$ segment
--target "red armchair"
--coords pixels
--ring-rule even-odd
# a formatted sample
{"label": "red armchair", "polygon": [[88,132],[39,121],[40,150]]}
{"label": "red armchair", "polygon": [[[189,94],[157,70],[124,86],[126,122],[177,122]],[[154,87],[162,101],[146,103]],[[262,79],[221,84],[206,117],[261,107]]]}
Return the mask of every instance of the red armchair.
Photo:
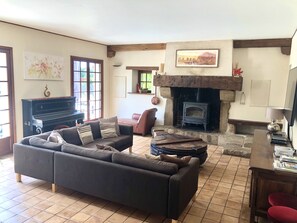
{"label": "red armchair", "polygon": [[122,125],[132,125],[133,127],[133,133],[138,134],[140,134],[144,136],[149,133],[151,133],[151,129],[154,125],[156,119],[155,115],[157,111],[157,109],[156,108],[153,108],[145,110],[142,114],[140,114],[134,113],[131,119],[127,118],[120,118],[118,119],[118,123]]}

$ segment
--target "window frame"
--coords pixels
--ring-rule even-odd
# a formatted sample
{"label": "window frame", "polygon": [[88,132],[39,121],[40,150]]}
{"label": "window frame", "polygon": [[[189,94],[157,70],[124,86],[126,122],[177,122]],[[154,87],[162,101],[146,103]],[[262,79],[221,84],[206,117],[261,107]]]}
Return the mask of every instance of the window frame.
{"label": "window frame", "polygon": [[[104,61],[99,59],[88,58],[75,56],[71,56],[70,60],[71,60],[70,64],[71,68],[71,95],[75,97],[74,87],[74,83],[77,81],[74,81],[74,77],[75,73],[74,68],[74,61],[85,62],[87,63],[87,72],[86,70],[87,76],[87,82],[86,80],[87,86],[87,91],[86,89],[87,95],[87,114],[85,114],[85,118],[84,119],[85,121],[89,121],[104,117],[103,116],[104,110]],[[100,81],[94,81],[95,83],[99,82],[100,84],[100,89],[102,89],[98,92],[101,93],[101,101],[99,109],[99,117],[92,118],[91,120],[90,115],[91,111],[90,106],[90,81],[90,68],[89,64],[92,63],[99,63],[101,67],[100,74]],[[81,79],[79,82],[82,83]],[[94,100],[96,101],[94,102],[98,101],[100,100]]]}
{"label": "window frame", "polygon": [[[145,83],[145,85],[148,90],[148,92],[152,92],[152,88],[153,86],[151,86],[151,89],[148,89],[148,83],[150,83],[152,85],[153,74],[152,70],[138,70],[138,80],[137,82],[139,85],[141,89],[142,83]],[[143,76],[141,75],[145,73],[146,75],[146,80],[144,81],[142,81],[141,77]],[[147,78],[147,74],[151,74],[151,81],[148,81]]]}

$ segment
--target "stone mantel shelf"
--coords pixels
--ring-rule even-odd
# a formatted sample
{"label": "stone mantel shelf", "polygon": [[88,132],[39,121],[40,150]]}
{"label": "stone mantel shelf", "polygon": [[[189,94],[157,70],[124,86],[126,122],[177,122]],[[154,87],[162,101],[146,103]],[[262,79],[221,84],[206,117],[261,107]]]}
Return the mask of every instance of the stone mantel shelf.
{"label": "stone mantel shelf", "polygon": [[156,75],[154,77],[153,84],[154,86],[167,87],[177,87],[200,88],[211,88],[215,89],[226,90],[241,91],[242,89],[242,85],[243,79],[242,77],[224,76],[207,76],[185,75]]}

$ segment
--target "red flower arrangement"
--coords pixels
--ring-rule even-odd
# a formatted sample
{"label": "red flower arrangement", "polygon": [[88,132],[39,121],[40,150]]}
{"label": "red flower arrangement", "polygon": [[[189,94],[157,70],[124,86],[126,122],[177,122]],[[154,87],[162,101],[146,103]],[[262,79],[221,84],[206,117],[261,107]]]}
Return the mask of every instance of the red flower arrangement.
{"label": "red flower arrangement", "polygon": [[241,76],[241,75],[243,72],[240,67],[239,69],[238,67],[238,63],[236,63],[236,64],[232,71],[232,75],[235,76]]}

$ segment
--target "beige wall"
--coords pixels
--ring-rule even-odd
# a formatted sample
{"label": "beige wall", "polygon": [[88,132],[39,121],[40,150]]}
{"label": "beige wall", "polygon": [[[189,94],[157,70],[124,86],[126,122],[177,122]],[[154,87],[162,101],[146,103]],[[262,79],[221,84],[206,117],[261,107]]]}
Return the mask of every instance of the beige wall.
{"label": "beige wall", "polygon": [[231,105],[230,114],[229,113],[231,119],[235,119],[266,122],[271,120],[266,119],[266,106],[251,106],[251,80],[269,80],[271,81],[268,105],[275,107],[283,107],[286,92],[285,87],[286,88],[289,69],[289,56],[281,54],[280,48],[244,48],[242,49],[233,49],[233,62],[238,63],[238,67],[242,68],[243,72],[243,86],[242,91],[245,95],[245,104],[240,104],[240,98],[241,92],[236,92],[236,101]]}
{"label": "beige wall", "polygon": [[[251,80],[271,80],[271,85],[268,106],[283,106],[286,91],[284,89],[286,86],[289,67],[289,56],[281,54],[280,48],[261,48],[233,49],[232,41],[209,41],[209,43],[202,42],[172,43],[168,43],[165,51],[145,51],[117,52],[116,56],[111,60],[111,76],[122,76],[126,78],[126,92],[130,92],[133,86],[132,81],[132,70],[126,70],[126,66],[156,66],[165,61],[165,73],[171,75],[184,75],[188,74],[193,75],[197,74],[230,76],[232,73],[232,63],[238,63],[239,67],[244,71],[243,76],[243,91],[245,92],[246,100],[244,105],[240,104],[240,92],[236,92],[236,101],[232,104],[230,112],[230,118],[237,119],[266,122],[271,120],[266,119],[266,107],[255,107],[250,105],[250,96]],[[220,62],[218,68],[175,68],[175,57],[176,49],[190,49],[207,48],[220,48]],[[149,107],[153,107],[150,102],[151,96],[143,95],[134,95],[128,94],[123,98],[114,97],[115,92],[110,92],[113,97],[111,101],[111,114],[117,115],[121,117],[130,117],[133,112],[140,112]],[[157,106],[158,124],[163,124],[166,99],[161,97],[161,103]],[[110,89],[113,91],[120,87],[117,83],[113,82]],[[122,67],[112,67],[113,63],[122,63]]]}
{"label": "beige wall", "polygon": [[[78,40],[35,30],[0,22],[0,28],[1,32],[0,39],[0,45],[14,48],[13,49],[13,58],[15,93],[16,124],[17,128],[17,137],[18,141],[23,136],[22,121],[22,110],[21,99],[26,98],[42,98],[44,89],[46,84],[51,92],[51,97],[68,96],[71,94],[70,89],[70,55],[104,60],[104,85],[109,86],[108,63],[106,55],[106,46],[101,45]],[[64,81],[50,81],[28,80],[24,80],[24,52],[33,52],[50,55],[64,57]],[[109,110],[108,106],[109,94],[104,93],[104,114],[108,114]],[[109,89],[105,88],[105,92]]]}
{"label": "beige wall", "polygon": [[[136,83],[132,83],[132,76],[137,74],[131,70],[127,70],[125,66],[158,66],[162,63],[164,63],[165,51],[163,50],[155,50],[153,51],[135,51],[117,52],[115,57],[111,58],[110,65],[110,74],[112,79],[110,87],[110,94],[112,98],[110,101],[110,115],[116,115],[122,118],[127,118],[131,117],[133,113],[142,113],[146,109],[156,107],[158,110],[156,114],[157,118],[156,124],[163,124],[164,120],[164,115],[165,99],[161,99],[160,104],[156,105],[151,105],[151,98],[155,95],[135,94],[129,94],[129,92],[135,91]],[[118,93],[118,89],[122,89],[127,93],[123,95]],[[121,64],[121,67],[114,67],[113,64]],[[159,96],[159,87],[156,92]],[[117,80],[122,80],[119,82],[115,81]]]}
{"label": "beige wall", "polygon": [[[199,75],[222,76],[232,76],[232,60],[233,40],[223,40],[221,41],[201,41],[189,42],[171,43],[167,43],[166,49],[165,62],[165,72],[170,75]],[[219,49],[219,66],[216,68],[183,68],[175,66],[176,52],[179,49]]]}

